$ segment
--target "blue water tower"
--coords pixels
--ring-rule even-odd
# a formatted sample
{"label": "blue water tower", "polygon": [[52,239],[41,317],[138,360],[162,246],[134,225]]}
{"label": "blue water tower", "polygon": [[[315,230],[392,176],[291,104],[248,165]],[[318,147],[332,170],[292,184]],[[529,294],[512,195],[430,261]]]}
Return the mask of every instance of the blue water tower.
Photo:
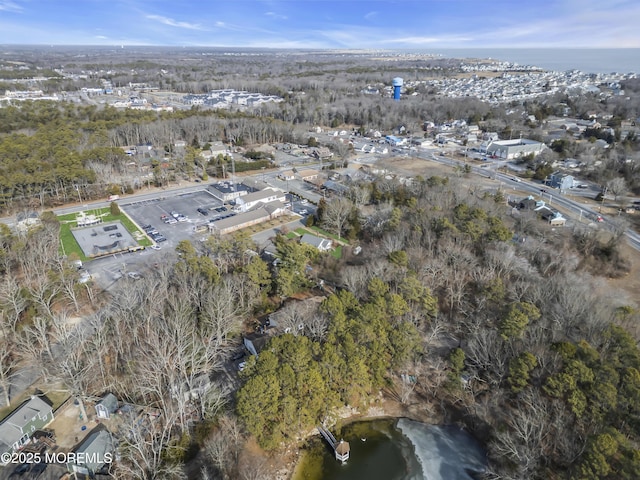
{"label": "blue water tower", "polygon": [[393,88],[393,96],[394,100],[399,101],[400,99],[401,93],[401,89],[403,85],[403,79],[399,77],[395,77],[392,82]]}

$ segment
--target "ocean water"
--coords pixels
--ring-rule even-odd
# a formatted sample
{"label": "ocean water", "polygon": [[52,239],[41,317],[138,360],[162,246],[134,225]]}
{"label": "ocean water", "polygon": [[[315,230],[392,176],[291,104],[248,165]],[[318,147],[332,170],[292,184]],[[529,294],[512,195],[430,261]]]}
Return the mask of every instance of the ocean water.
{"label": "ocean water", "polygon": [[421,52],[439,54],[449,58],[489,58],[526,65],[536,66],[546,70],[562,71],[573,70],[579,70],[585,73],[640,73],[640,48],[624,48],[620,49],[604,48],[470,48],[466,49],[438,49]]}
{"label": "ocean water", "polygon": [[350,423],[334,434],[338,439],[342,438],[350,444],[350,458],[344,465],[337,461],[328,445],[318,437],[311,440],[305,449],[296,472],[294,480],[473,480],[473,474],[483,472],[486,467],[486,454],[477,441],[466,432],[455,427],[429,425],[405,419],[383,419]]}

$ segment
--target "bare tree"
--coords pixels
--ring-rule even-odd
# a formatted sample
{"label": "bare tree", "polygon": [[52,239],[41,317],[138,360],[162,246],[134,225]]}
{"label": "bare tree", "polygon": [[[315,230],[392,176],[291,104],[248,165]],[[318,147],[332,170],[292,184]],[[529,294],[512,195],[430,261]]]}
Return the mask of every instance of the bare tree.
{"label": "bare tree", "polygon": [[628,187],[626,181],[623,177],[614,177],[613,179],[609,180],[606,184],[607,189],[614,195],[614,201],[617,201],[619,196],[625,195],[628,191]]}
{"label": "bare tree", "polygon": [[128,478],[144,480],[182,480],[187,478],[181,465],[165,461],[164,454],[173,436],[173,422],[178,419],[174,417],[157,416],[150,412],[143,412],[140,417],[128,416],[125,430],[128,434],[123,440],[119,449],[121,460],[116,464],[115,471],[116,478]]}
{"label": "bare tree", "polygon": [[206,441],[204,449],[208,457],[225,478],[231,478],[238,465],[239,456],[244,440],[244,436],[236,417],[226,414],[220,418],[218,427]]}
{"label": "bare tree", "polygon": [[0,317],[2,320],[2,327],[3,331],[13,332],[21,314],[27,306],[27,302],[22,293],[21,288],[13,275],[4,275],[0,287]]}
{"label": "bare tree", "polygon": [[352,292],[357,298],[362,299],[367,295],[367,288],[370,278],[367,267],[363,266],[345,266],[341,271],[342,282],[350,292]]}
{"label": "bare tree", "polygon": [[327,202],[323,217],[323,226],[341,238],[348,220],[352,212],[353,206],[352,202],[346,198],[342,197],[338,197],[329,202]]}
{"label": "bare tree", "polygon": [[308,301],[290,301],[275,314],[272,315],[273,321],[277,322],[278,326],[295,335],[307,333],[307,327],[308,319],[312,317],[317,311],[317,304],[314,304]]}
{"label": "bare tree", "polygon": [[12,334],[5,333],[0,335],[0,387],[2,387],[4,394],[5,406],[9,406],[11,402],[11,389],[12,381],[16,374],[16,369],[19,364],[19,357],[16,351],[16,342]]}
{"label": "bare tree", "polygon": [[354,203],[356,207],[360,207],[364,205],[368,204],[371,196],[371,190],[367,186],[363,185],[353,185],[349,190],[349,197]]}

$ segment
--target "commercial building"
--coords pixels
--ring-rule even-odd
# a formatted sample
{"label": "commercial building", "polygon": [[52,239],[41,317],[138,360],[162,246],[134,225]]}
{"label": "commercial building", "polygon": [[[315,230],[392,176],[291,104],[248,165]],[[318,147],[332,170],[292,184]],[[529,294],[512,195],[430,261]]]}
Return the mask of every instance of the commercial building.
{"label": "commercial building", "polygon": [[526,156],[532,154],[535,156],[539,154],[548,147],[543,143],[527,139],[516,139],[514,140],[492,141],[486,145],[486,153],[489,155],[509,160]]}

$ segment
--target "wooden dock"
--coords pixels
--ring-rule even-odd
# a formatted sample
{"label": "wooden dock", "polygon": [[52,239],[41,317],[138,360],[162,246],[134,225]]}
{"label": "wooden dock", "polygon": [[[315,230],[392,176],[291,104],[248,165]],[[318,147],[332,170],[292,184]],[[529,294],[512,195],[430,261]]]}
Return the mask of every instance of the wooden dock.
{"label": "wooden dock", "polygon": [[331,432],[322,426],[318,426],[317,428],[319,432],[322,436],[330,445],[334,452],[336,459],[337,460],[343,463],[349,459],[350,452],[350,448],[349,443],[342,440],[342,439],[338,442]]}

